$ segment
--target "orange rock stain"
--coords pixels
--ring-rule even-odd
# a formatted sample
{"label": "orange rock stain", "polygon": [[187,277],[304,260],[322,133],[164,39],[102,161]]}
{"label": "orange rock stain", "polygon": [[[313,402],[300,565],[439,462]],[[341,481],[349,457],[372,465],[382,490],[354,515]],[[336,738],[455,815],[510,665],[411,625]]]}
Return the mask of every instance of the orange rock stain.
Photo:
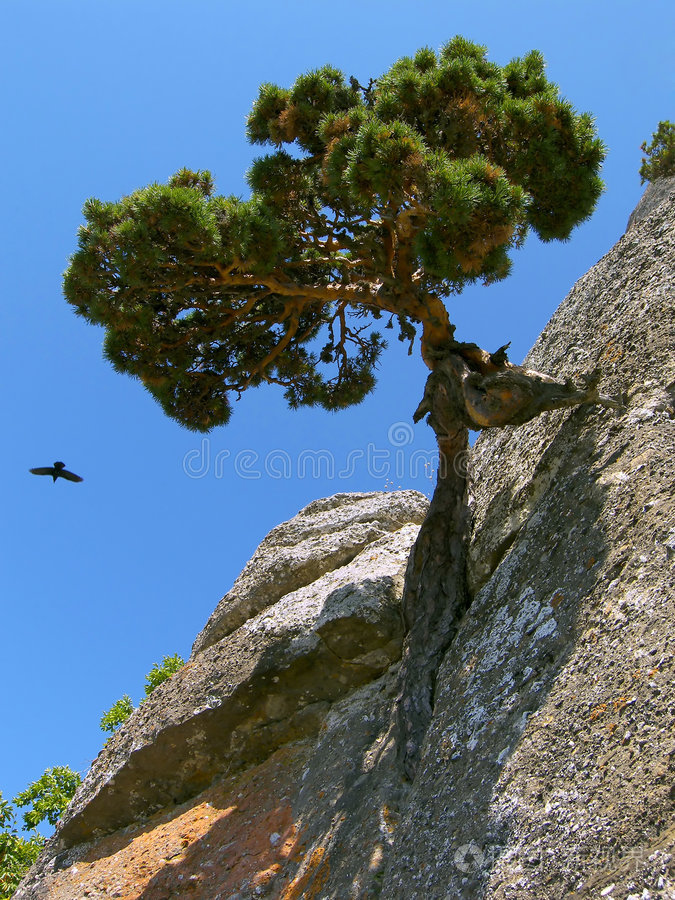
{"label": "orange rock stain", "polygon": [[[71,866],[47,877],[43,883],[51,900],[101,900],[106,897],[121,900],[165,900],[183,896],[201,900],[223,900],[244,887],[266,889],[266,896],[280,896],[286,899],[315,896],[326,876],[322,874],[323,847],[310,851],[305,860],[305,848],[300,845],[300,828],[293,822],[291,799],[302,774],[303,756],[297,748],[284,747],[262,764],[219,781],[191,801],[156,813],[142,825],[133,826],[101,839]],[[305,884],[311,892],[303,893]]]}

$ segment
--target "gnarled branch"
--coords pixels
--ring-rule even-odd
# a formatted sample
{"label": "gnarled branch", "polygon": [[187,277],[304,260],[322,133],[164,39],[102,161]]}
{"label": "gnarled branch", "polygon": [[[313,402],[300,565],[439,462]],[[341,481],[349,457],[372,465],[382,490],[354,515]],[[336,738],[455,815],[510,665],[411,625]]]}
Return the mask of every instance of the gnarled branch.
{"label": "gnarled branch", "polygon": [[504,348],[491,355],[473,345],[455,344],[452,350],[435,364],[434,370],[427,380],[424,396],[414,415],[416,422],[428,413],[429,423],[439,437],[456,430],[458,420],[473,430],[523,424],[544,412],[592,403],[608,408],[621,409],[623,405],[620,400],[601,393],[598,388],[600,374],[599,369],[582,377],[577,385],[571,378],[561,383],[547,375],[508,362]]}

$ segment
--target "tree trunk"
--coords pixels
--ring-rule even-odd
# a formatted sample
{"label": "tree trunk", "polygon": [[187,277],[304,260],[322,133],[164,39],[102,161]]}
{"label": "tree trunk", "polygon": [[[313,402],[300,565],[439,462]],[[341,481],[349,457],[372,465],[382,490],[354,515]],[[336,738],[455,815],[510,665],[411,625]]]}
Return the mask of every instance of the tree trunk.
{"label": "tree trunk", "polygon": [[467,498],[467,478],[469,457],[468,430],[522,424],[544,411],[570,407],[585,403],[596,403],[613,408],[621,408],[621,403],[598,392],[599,372],[584,377],[579,387],[568,380],[561,384],[550,377],[509,363],[504,348],[491,355],[473,345],[452,342],[436,362],[427,382],[424,397],[413,418],[418,421],[428,413],[428,422],[435,432],[440,452],[437,482],[430,508],[412,551],[407,568],[402,603],[406,634],[399,678],[399,691],[394,712],[394,730],[400,764],[407,778],[414,778],[423,740],[433,712],[436,673],[444,655],[456,635],[461,619],[470,604],[466,576],[466,561],[471,522]]}
{"label": "tree trunk", "polygon": [[428,413],[428,422],[435,431],[439,449],[437,481],[429,511],[422,525],[408,562],[402,602],[406,636],[399,678],[400,691],[395,710],[395,727],[399,759],[406,777],[413,779],[422,744],[433,710],[433,697],[436,673],[443,655],[452,642],[460,620],[468,605],[466,582],[466,558],[470,524],[470,516],[467,502],[468,426],[461,381],[453,365],[439,364],[428,378],[423,400],[414,416],[415,422]]}
{"label": "tree trunk", "polygon": [[413,779],[423,739],[432,715],[436,672],[445,652],[455,636],[459,622],[468,605],[466,581],[466,558],[470,525],[470,516],[466,494],[467,483],[468,431],[463,427],[451,436],[439,439],[439,466],[437,483],[428,513],[422,525],[408,563],[402,604],[405,626],[407,633],[400,673],[401,690],[397,707],[398,752],[406,777]]}

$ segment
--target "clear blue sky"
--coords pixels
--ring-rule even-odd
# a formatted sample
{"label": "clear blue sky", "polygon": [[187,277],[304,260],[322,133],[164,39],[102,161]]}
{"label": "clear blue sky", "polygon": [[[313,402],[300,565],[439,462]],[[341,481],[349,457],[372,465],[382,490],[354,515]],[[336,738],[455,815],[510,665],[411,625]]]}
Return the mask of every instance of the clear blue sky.
{"label": "clear blue sky", "polygon": [[[498,286],[474,289],[452,302],[459,336],[492,349],[512,340],[512,358],[519,362],[571,285],[617,241],[642,191],[638,174],[641,143],[662,119],[673,118],[674,18],[670,2],[603,0],[454,2],[450,0],[344,0],[340,3],[200,0],[5,0],[0,5],[0,66],[2,70],[1,359],[4,398],[1,653],[4,687],[0,694],[0,789],[10,798],[51,765],[65,764],[84,772],[103,744],[99,718],[124,692],[140,700],[145,673],[166,654],[188,655],[193,639],[265,533],[314,498],[345,490],[376,490],[399,486],[431,491],[423,463],[434,446],[427,426],[410,424],[425,383],[424,366],[395,341],[381,367],[379,388],[360,407],[335,415],[320,410],[289,413],[275,388],[253,391],[236,404],[232,424],[202,439],[167,419],[138,383],[114,373],[101,357],[102,332],[75,317],[61,295],[61,276],[74,245],[83,202],[89,195],[112,200],[154,180],[163,181],[182,166],[212,169],[219,192],[246,194],[244,174],[255,152],[245,141],[244,120],[262,80],[288,85],[302,71],[329,62],[364,81],[423,45],[437,48],[457,33],[488,46],[490,57],[501,64],[536,47],[546,58],[549,76],[578,110],[593,112],[609,153],[603,175],[607,186],[594,217],[563,244],[540,245],[533,237],[517,257],[512,278]],[[86,479],[79,485],[30,476],[27,469],[60,459]],[[307,452],[324,450],[319,472]]]}

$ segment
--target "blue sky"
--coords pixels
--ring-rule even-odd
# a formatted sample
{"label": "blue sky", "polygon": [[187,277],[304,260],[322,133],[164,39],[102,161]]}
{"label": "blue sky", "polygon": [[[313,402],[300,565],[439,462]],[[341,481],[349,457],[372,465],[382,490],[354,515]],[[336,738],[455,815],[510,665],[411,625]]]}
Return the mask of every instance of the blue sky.
{"label": "blue sky", "polygon": [[[603,174],[607,186],[595,215],[563,244],[542,245],[532,237],[516,258],[512,278],[496,287],[472,289],[453,301],[451,311],[459,336],[492,350],[512,340],[511,358],[520,361],[568,290],[619,238],[640,195],[640,145],[662,119],[673,118],[674,15],[668,2],[486,0],[482,2],[364,0],[233,3],[226,0],[4,0],[0,6],[0,60],[2,91],[0,302],[5,436],[1,444],[3,488],[0,649],[5,683],[0,699],[0,789],[10,798],[50,766],[66,764],[84,773],[103,743],[99,717],[125,692],[140,700],[145,673],[166,654],[188,655],[192,641],[266,532],[313,499],[346,490],[433,489],[425,463],[433,458],[433,436],[423,423],[412,428],[412,414],[424,390],[425,368],[396,341],[383,358],[378,389],[359,407],[334,415],[320,410],[289,412],[275,387],[250,392],[236,404],[231,424],[203,438],[170,422],[137,382],[114,373],[101,356],[102,332],[77,319],[61,295],[61,275],[74,248],[84,200],[91,196],[113,200],[152,181],[163,181],[181,167],[212,169],[219,192],[246,195],[244,173],[257,151],[246,143],[244,122],[261,81],[289,85],[299,73],[328,62],[365,82],[425,44],[437,49],[456,33],[488,46],[490,58],[501,64],[536,47],[544,53],[550,77],[578,110],[592,112],[609,151]],[[27,469],[60,460],[86,479],[79,485],[30,476]]]}

